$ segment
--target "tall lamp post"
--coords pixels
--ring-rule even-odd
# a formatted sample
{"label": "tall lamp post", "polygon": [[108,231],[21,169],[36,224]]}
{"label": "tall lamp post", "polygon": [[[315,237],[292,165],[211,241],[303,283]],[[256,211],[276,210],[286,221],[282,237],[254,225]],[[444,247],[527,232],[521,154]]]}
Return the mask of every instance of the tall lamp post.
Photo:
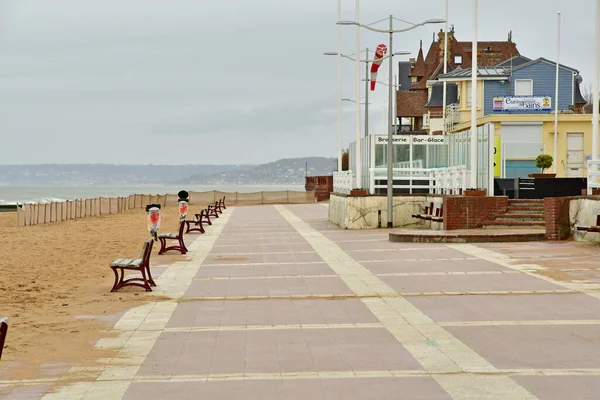
{"label": "tall lamp post", "polygon": [[[393,228],[393,166],[392,160],[393,154],[392,150],[393,142],[393,112],[392,108],[393,100],[393,85],[390,84],[388,92],[388,122],[387,167],[387,228]],[[385,30],[374,28],[368,25],[361,24],[357,21],[338,21],[337,25],[353,25],[367,29],[379,33],[388,33],[389,37],[388,52],[391,53],[388,71],[389,75],[388,79],[391,84],[393,81],[393,64],[392,60],[393,52],[393,33],[399,33],[409,31],[424,25],[438,23],[444,23],[445,19],[431,19],[415,24],[411,24],[408,28],[397,30],[393,30],[393,16],[389,15],[389,29]]]}
{"label": "tall lamp post", "polygon": [[[596,0],[595,32],[594,49],[594,69],[592,101],[593,101],[592,130],[592,161],[598,161],[598,152],[599,116],[600,106],[599,102],[600,92],[600,30],[600,0]],[[596,163],[591,165],[593,173],[597,171],[597,167]],[[596,183],[598,179],[596,176],[592,176],[592,182]],[[590,196],[592,193],[588,193]]]}
{"label": "tall lamp post", "polygon": [[477,131],[477,107],[478,103],[477,78],[478,73],[477,36],[477,18],[478,20],[477,10],[478,0],[473,0],[473,28],[472,51],[471,96],[471,141],[470,146],[471,158],[470,187],[476,190],[477,184],[477,158],[477,142],[478,138]]}
{"label": "tall lamp post", "polygon": [[[365,132],[364,136],[368,138],[368,130],[369,100],[368,96],[370,79],[369,78],[368,65],[376,60],[368,58],[369,51],[367,47],[366,52],[367,56],[366,59],[359,59],[359,62],[365,63],[367,67],[366,74],[366,79],[362,80],[366,82],[365,105]],[[356,61],[356,59],[350,55],[347,55],[334,52],[325,52],[324,55],[332,56],[336,56],[346,58],[352,61]],[[390,55],[386,55],[378,60],[384,60],[393,56],[407,55],[411,53],[407,51],[398,51]],[[347,101],[350,99],[341,99]]]}

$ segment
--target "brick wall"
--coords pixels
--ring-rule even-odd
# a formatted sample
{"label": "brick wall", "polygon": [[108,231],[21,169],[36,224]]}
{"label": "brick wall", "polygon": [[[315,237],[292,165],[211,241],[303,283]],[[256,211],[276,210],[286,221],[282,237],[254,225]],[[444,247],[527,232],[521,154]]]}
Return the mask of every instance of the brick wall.
{"label": "brick wall", "polygon": [[508,205],[508,197],[504,196],[450,196],[444,198],[444,214],[443,218],[444,230],[467,229],[481,228],[483,221],[495,219],[496,215],[505,213]]}
{"label": "brick wall", "polygon": [[563,240],[568,239],[571,235],[571,230],[569,216],[569,201],[576,197],[556,197],[554,198],[545,198],[544,201],[545,214],[546,236],[546,240]]}
{"label": "brick wall", "polygon": [[317,201],[324,201],[330,199],[330,193],[333,192],[333,176],[306,176],[305,179],[305,191],[315,191],[315,194]]}

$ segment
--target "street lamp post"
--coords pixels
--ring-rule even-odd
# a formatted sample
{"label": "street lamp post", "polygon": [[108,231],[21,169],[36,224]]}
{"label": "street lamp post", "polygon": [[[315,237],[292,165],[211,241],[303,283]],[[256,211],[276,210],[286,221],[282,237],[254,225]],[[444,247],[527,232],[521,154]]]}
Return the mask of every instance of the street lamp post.
{"label": "street lamp post", "polygon": [[477,50],[477,0],[473,0],[473,28],[472,51],[471,97],[471,141],[470,146],[471,158],[470,187],[476,190],[477,184],[477,142],[478,138],[477,131],[477,105],[478,101],[477,80],[478,70],[477,57],[478,59]]}
{"label": "street lamp post", "polygon": [[[369,76],[368,67],[369,63],[373,63],[376,59],[368,59],[369,50],[368,48],[365,50],[367,55],[366,59],[360,59],[359,62],[365,63],[366,67],[366,78],[363,80],[366,82],[365,95],[365,137],[368,137],[369,106],[369,82],[371,82]],[[352,57],[351,55],[347,55],[334,52],[325,52],[324,55],[343,57],[348,59],[352,61],[356,61],[356,58]],[[411,52],[403,51],[399,51],[381,58],[378,60],[384,60],[392,56],[407,55]],[[353,100],[347,99],[341,99],[348,102]],[[381,83],[385,85],[384,83],[380,82]]]}
{"label": "street lamp post", "polygon": [[[600,30],[600,0],[596,0],[596,7],[595,29],[594,52],[594,69],[592,101],[593,103],[592,128],[592,161],[598,161],[598,151],[599,117],[600,105],[599,101],[600,91]],[[593,172],[597,171],[597,165],[592,163],[591,167]],[[598,179],[596,176],[592,176],[592,182],[596,183]],[[590,196],[592,193],[588,193]]]}
{"label": "street lamp post", "polygon": [[370,26],[361,24],[357,21],[339,21],[338,25],[354,25],[365,28],[372,31],[382,33],[388,33],[389,37],[388,53],[390,53],[389,72],[389,78],[390,85],[388,88],[388,115],[387,172],[387,228],[393,228],[393,167],[392,158],[393,154],[392,150],[393,142],[393,120],[392,99],[393,89],[392,82],[393,64],[392,60],[393,52],[392,41],[393,37],[393,33],[405,32],[428,24],[446,22],[442,19],[431,19],[417,24],[413,24],[408,28],[397,30],[393,30],[393,16],[389,15],[389,29],[385,30],[374,28]]}

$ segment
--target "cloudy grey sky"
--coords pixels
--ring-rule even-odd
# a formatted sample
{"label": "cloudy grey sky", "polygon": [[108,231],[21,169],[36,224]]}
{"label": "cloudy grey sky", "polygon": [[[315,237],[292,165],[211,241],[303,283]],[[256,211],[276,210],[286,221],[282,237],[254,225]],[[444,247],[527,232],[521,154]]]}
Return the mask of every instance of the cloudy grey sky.
{"label": "cloudy grey sky", "polygon": [[[0,164],[101,162],[125,164],[260,163],[287,157],[314,156],[335,156],[337,143],[336,84],[336,60],[321,53],[336,50],[336,0],[101,0],[0,0]],[[594,2],[590,0],[546,0],[541,8],[534,0],[479,1],[479,40],[505,40],[510,29],[521,53],[531,58],[542,56],[554,60],[556,56],[556,11],[563,14],[561,62],[580,70],[586,85],[592,83]],[[413,22],[444,16],[444,0],[361,0],[361,23],[371,23],[390,15]],[[450,0],[449,23],[455,25],[457,40],[472,40],[471,0]],[[409,50],[416,56],[420,38],[426,49],[442,23],[395,36],[395,50]],[[386,88],[381,86],[371,97],[371,132],[385,132]],[[343,62],[343,97],[355,98],[353,63]],[[353,104],[344,105],[344,146],[355,136]],[[385,35],[362,31],[361,46],[373,48],[387,40]],[[354,53],[354,27],[344,27],[343,52]],[[343,19],[354,19],[354,0],[343,0]],[[382,64],[380,79],[386,78],[387,64]]]}

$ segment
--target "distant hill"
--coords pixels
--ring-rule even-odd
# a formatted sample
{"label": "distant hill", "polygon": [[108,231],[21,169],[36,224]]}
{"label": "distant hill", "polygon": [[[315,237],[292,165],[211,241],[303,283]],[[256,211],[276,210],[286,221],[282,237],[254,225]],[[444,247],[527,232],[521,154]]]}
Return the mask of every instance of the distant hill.
{"label": "distant hill", "polygon": [[131,185],[162,184],[173,183],[187,176],[211,176],[218,173],[236,170],[243,170],[252,166],[249,165],[134,165],[91,164],[41,164],[37,165],[0,165],[0,185],[41,186],[58,186],[81,185]]}
{"label": "distant hill", "polygon": [[269,163],[256,166],[239,168],[228,171],[224,171],[210,176],[197,174],[182,180],[177,183],[202,185],[210,184],[304,184],[306,173],[310,176],[321,175],[331,175],[333,171],[337,168],[337,162],[335,158],[315,157],[308,157],[304,158],[298,158],[282,159]]}

